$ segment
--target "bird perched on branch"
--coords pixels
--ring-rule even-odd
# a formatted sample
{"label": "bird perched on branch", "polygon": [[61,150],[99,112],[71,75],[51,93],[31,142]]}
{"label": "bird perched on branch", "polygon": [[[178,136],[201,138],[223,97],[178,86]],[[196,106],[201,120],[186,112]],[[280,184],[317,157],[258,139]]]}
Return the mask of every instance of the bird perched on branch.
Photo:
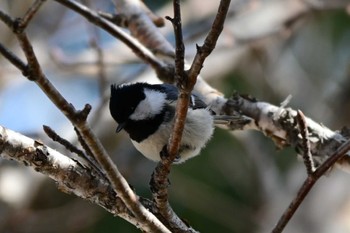
{"label": "bird perched on branch", "polygon": [[[119,132],[124,129],[129,135],[133,144],[137,150],[150,160],[157,161],[161,160],[160,153],[167,144],[173,128],[174,122],[176,102],[178,98],[178,90],[174,85],[167,84],[132,83],[134,84],[111,85],[110,109],[111,115],[118,124],[116,132]],[[174,163],[181,163],[197,155],[210,139],[214,130],[214,117],[211,111],[198,95],[192,94],[191,97],[179,151]]]}

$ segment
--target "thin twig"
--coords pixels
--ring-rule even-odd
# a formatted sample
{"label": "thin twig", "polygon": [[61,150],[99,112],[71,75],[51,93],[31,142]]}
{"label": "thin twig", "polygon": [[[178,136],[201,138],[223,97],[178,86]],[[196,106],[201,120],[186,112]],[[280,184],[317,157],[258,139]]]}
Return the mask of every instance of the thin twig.
{"label": "thin twig", "polygon": [[19,24],[16,26],[17,30],[18,30],[22,31],[26,29],[28,25],[31,21],[32,19],[36,14],[40,8],[46,0],[36,0],[29,8],[25,14],[22,18],[19,18],[14,22]]}
{"label": "thin twig", "polygon": [[44,125],[43,128],[44,131],[47,135],[50,138],[54,141],[57,142],[62,145],[69,151],[78,155],[83,158],[85,157],[85,155],[83,151],[79,149],[68,141],[57,134],[51,127]]}
{"label": "thin twig", "polygon": [[297,110],[297,120],[301,136],[302,136],[302,155],[304,163],[306,167],[307,173],[309,175],[313,173],[315,169],[315,167],[311,152],[310,143],[308,134],[307,122],[306,124],[305,116],[302,112],[301,110]]}
{"label": "thin twig", "polygon": [[89,161],[90,165],[91,163],[93,167],[95,167],[96,170],[105,175],[105,173],[96,160],[93,154],[83,138],[79,131],[75,126],[74,129],[77,135],[78,139],[79,142],[82,147],[86,153],[85,155],[84,153],[84,158]]}
{"label": "thin twig", "polygon": [[327,160],[312,173],[308,175],[308,176],[299,190],[296,196],[292,201],[279,220],[277,224],[272,231],[272,233],[278,233],[282,232],[300,205],[311,189],[318,180],[321,177],[340,159],[350,150],[350,140],[348,140],[339,147]]}
{"label": "thin twig", "polygon": [[216,16],[210,31],[205,39],[204,44],[201,46],[197,46],[197,52],[191,66],[190,70],[188,71],[188,75],[190,80],[195,83],[195,79],[199,74],[203,66],[203,64],[206,58],[214,49],[216,45],[216,43],[223,29],[223,27],[228,11],[230,4],[231,0],[221,0],[220,3]]}
{"label": "thin twig", "polygon": [[44,131],[47,135],[49,137],[54,141],[55,141],[62,145],[69,151],[76,154],[88,164],[89,164],[92,169],[93,170],[97,172],[102,176],[104,176],[105,175],[92,155],[88,153],[85,154],[82,150],[79,149],[67,140],[58,135],[53,129],[48,126],[44,125],[43,127]]}

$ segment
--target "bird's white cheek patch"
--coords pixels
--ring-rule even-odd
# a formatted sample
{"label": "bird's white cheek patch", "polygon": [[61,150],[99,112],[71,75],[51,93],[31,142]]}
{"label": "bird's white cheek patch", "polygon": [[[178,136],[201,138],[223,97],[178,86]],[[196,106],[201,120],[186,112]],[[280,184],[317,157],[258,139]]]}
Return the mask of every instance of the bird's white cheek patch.
{"label": "bird's white cheek patch", "polygon": [[146,96],[146,98],[139,103],[134,112],[130,117],[131,120],[142,120],[146,119],[151,118],[160,113],[162,110],[165,103],[166,98],[166,94],[164,93],[152,90],[145,89],[144,91]]}

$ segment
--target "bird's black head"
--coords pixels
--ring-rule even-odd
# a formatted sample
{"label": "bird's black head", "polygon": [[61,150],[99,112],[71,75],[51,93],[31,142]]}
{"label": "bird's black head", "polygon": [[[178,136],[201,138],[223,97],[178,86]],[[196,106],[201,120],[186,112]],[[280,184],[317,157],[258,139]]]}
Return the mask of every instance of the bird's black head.
{"label": "bird's black head", "polygon": [[[141,82],[129,85],[111,85],[111,89],[110,106],[109,104],[111,114],[114,119],[119,125],[119,127],[122,127],[121,125],[127,123],[128,118],[132,114],[139,103],[144,99],[145,99],[145,95],[143,91],[144,86]],[[120,128],[119,132],[122,129]]]}

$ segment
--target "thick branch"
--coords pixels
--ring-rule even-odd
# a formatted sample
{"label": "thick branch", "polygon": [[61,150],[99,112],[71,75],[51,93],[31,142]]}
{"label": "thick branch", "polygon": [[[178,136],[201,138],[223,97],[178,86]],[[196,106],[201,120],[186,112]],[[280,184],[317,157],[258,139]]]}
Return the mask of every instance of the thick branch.
{"label": "thick branch", "polygon": [[14,160],[24,164],[26,166],[33,167],[36,171],[48,176],[52,179],[56,181],[61,191],[73,194],[84,199],[89,200],[101,206],[111,213],[122,217],[136,225],[137,220],[132,216],[123,202],[106,179],[85,164],[82,164],[37,141],[0,126],[0,155],[2,158]]}
{"label": "thick branch", "polygon": [[138,0],[115,0],[116,7],[118,11],[123,13],[127,17],[128,23],[128,28],[131,34],[146,47],[152,50],[156,54],[160,54],[165,55],[169,57],[174,58],[174,50],[172,46],[159,31],[155,25],[147,12],[147,8],[142,1]]}
{"label": "thick branch", "polygon": [[[291,146],[295,148],[297,152],[303,153],[303,139],[299,134],[299,129],[296,121],[297,111],[289,108],[278,107],[269,103],[257,101],[251,97],[246,97],[236,94],[226,104],[225,109],[228,114],[232,111],[237,111],[253,119],[252,123],[245,126],[244,129],[254,129],[262,132],[273,140],[278,147],[282,148],[287,146]],[[308,138],[310,142],[310,149],[313,161],[316,167],[323,163],[338,148],[349,138],[347,130],[345,129],[341,131],[333,131],[323,125],[318,123],[307,117],[304,118],[308,129]],[[335,164],[346,170],[350,171],[350,156],[345,156]]]}

